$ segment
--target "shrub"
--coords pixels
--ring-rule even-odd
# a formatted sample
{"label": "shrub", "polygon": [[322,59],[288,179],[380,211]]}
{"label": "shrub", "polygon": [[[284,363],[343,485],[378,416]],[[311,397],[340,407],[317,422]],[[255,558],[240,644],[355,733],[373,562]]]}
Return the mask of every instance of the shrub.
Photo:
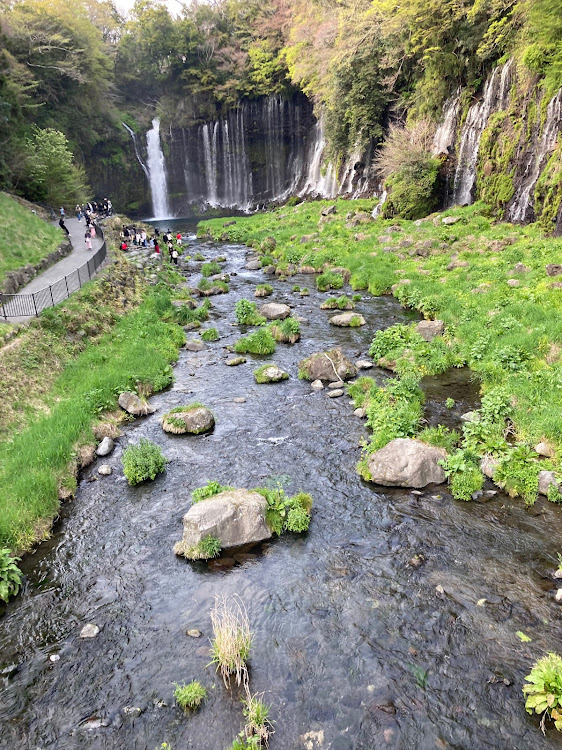
{"label": "shrub", "polygon": [[268,328],[262,328],[255,331],[246,337],[241,338],[235,343],[234,348],[236,353],[243,354],[249,353],[266,355],[274,353],[276,349],[276,344],[271,332]]}
{"label": "shrub", "polygon": [[398,438],[412,437],[416,434],[422,415],[423,393],[419,387],[417,379],[409,377],[389,380],[384,388],[372,388],[367,406],[367,424],[374,433],[368,451],[373,451],[383,447],[393,439]]}
{"label": "shrub", "polygon": [[220,265],[217,262],[213,261],[212,262],[204,263],[201,268],[201,274],[205,277],[209,277],[220,273],[221,271]]}
{"label": "shrub", "polygon": [[267,320],[262,316],[258,314],[256,303],[243,298],[238,301],[235,305],[235,314],[238,323],[242,325],[263,325]]}
{"label": "shrub", "polygon": [[546,719],[550,717],[555,723],[555,727],[558,731],[562,731],[562,658],[554,653],[548,653],[545,657],[541,658],[534,664],[530,673],[525,679],[527,682],[522,689],[526,699],[525,708],[529,714],[535,713],[541,715],[541,727],[544,733]]}
{"label": "shrub", "polygon": [[125,475],[130,485],[135,485],[149,479],[153,480],[160,473],[164,471],[167,461],[161,451],[160,447],[145,438],[141,438],[140,443],[137,445],[127,447],[124,452],[122,460]]}
{"label": "shrub", "polygon": [[329,271],[318,276],[316,280],[317,288],[320,291],[326,291],[330,289],[338,289],[342,288],[344,283],[343,277],[339,274]]}
{"label": "shrub", "polygon": [[192,494],[192,502],[196,503],[209,498],[226,491],[233,489],[231,486],[223,486],[218,482],[214,480],[211,480],[204,486],[193,491]]}
{"label": "shrub", "polygon": [[494,481],[504,488],[511,497],[522,496],[526,505],[533,505],[538,495],[538,478],[540,466],[536,461],[538,454],[528,446],[521,444],[507,451],[501,459],[494,473]]}
{"label": "shrub", "polygon": [[376,392],[378,390],[378,386],[373,378],[368,376],[361,376],[354,381],[354,382],[347,385],[347,392],[352,399],[355,407],[357,408],[365,406],[372,391]]}
{"label": "shrub", "polygon": [[174,695],[176,702],[181,709],[185,711],[198,708],[207,696],[207,690],[201,683],[195,680],[188,684],[175,684],[175,688]]}
{"label": "shrub", "polygon": [[230,687],[230,678],[233,674],[238,685],[247,681],[247,661],[249,657],[253,636],[245,606],[238,596],[230,598],[226,596],[217,597],[211,615],[214,636],[211,642],[212,662],[221,674],[226,687]]}
{"label": "shrub", "polygon": [[265,704],[262,698],[257,695],[251,696],[248,691],[247,696],[242,702],[244,706],[243,713],[246,720],[244,731],[247,738],[258,738],[260,745],[268,745],[269,738],[273,731],[272,723],[269,718],[270,707]]}
{"label": "shrub", "polygon": [[412,348],[416,346],[423,346],[425,342],[422,336],[417,332],[413,326],[408,326],[400,324],[389,327],[383,330],[377,331],[370,347],[369,353],[376,362],[381,358],[385,357],[393,359],[401,355],[405,348]]}
{"label": "shrub", "polygon": [[289,510],[287,517],[286,526],[287,530],[292,532],[301,533],[308,530],[310,523],[310,515],[305,510],[300,507],[294,507]]}
{"label": "shrub", "polygon": [[460,449],[450,455],[441,463],[450,482],[450,489],[453,496],[456,499],[468,501],[472,499],[472,495],[483,487],[484,477],[478,465],[478,456],[468,449]]}
{"label": "shrub", "polygon": [[216,328],[213,327],[208,329],[201,333],[201,340],[208,342],[213,342],[219,340],[220,338],[219,334]]}
{"label": "shrub", "polygon": [[445,402],[446,408],[450,409],[454,408],[455,404],[455,400],[453,398],[449,397],[448,397]]}
{"label": "shrub", "polygon": [[0,600],[7,603],[10,597],[16,596],[20,589],[22,580],[22,574],[16,563],[21,559],[13,556],[11,552],[7,547],[0,549]]}

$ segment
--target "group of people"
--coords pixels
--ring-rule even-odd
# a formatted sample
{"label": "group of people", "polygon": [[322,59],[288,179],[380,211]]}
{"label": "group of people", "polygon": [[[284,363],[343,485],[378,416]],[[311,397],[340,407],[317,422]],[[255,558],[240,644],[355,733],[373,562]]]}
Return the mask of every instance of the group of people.
{"label": "group of people", "polygon": [[[108,199],[104,197],[103,201],[94,201],[83,204],[77,204],[75,208],[76,216],[80,223],[84,217],[86,225],[85,238],[86,249],[91,251],[93,247],[92,241],[95,237],[99,228],[96,222],[98,218],[110,216],[112,212],[112,202]],[[60,206],[60,212],[59,225],[68,236],[71,236],[64,220],[66,216],[66,211],[64,206]]]}
{"label": "group of people", "polygon": [[155,253],[161,255],[163,247],[167,249],[171,263],[178,264],[178,259],[181,252],[183,237],[181,231],[174,235],[169,228],[160,239],[160,231],[156,226],[153,236],[149,238],[145,229],[140,229],[133,226],[127,226],[123,225],[120,235],[121,239],[120,249],[124,251],[128,250],[130,246],[137,247],[149,247],[154,248]]}

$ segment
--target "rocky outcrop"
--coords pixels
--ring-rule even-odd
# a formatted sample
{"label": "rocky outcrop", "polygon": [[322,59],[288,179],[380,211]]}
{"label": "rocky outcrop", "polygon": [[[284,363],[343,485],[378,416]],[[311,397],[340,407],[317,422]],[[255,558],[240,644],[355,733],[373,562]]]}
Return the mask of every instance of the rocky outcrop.
{"label": "rocky outcrop", "polygon": [[342,353],[341,349],[337,348],[332,350],[315,354],[299,362],[299,374],[308,380],[313,381],[319,380],[322,381],[335,382],[340,380],[344,381],[356,376],[358,370],[353,363]]}
{"label": "rocky outcrop", "polygon": [[389,442],[386,446],[372,454],[368,462],[368,469],[373,483],[385,486],[423,488],[430,484],[439,484],[445,482],[445,473],[439,462],[446,457],[446,451],[423,443],[415,439],[399,438]]}
{"label": "rocky outcrop", "polygon": [[118,401],[120,407],[133,416],[143,416],[154,413],[155,408],[153,407],[134,393],[130,392],[125,392],[120,394]]}
{"label": "rocky outcrop", "polygon": [[243,489],[237,489],[223,492],[193,505],[183,518],[183,539],[174,546],[174,553],[191,558],[197,558],[197,546],[208,536],[219,540],[221,548],[228,548],[269,539],[272,533],[266,522],[267,500],[259,493]]}
{"label": "rocky outcrop", "polygon": [[215,423],[214,417],[211,411],[205,407],[200,405],[194,405],[183,407],[178,407],[162,417],[162,427],[165,432],[176,434],[192,434],[196,435],[212,430]]}

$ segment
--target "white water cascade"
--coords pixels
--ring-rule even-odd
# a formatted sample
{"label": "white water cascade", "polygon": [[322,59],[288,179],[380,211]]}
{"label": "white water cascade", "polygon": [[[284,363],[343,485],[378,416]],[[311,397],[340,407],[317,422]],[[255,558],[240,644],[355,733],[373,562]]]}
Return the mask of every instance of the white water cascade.
{"label": "white water cascade", "polygon": [[131,137],[132,138],[135,155],[143,171],[147,178],[149,178],[149,173],[148,169],[143,160],[140,153],[138,142],[137,135],[126,123],[122,122],[123,127],[127,130]]}
{"label": "white water cascade", "polygon": [[540,139],[536,147],[531,150],[526,164],[522,182],[507,213],[507,218],[513,222],[523,222],[529,218],[528,214],[531,207],[534,188],[550,154],[555,148],[562,129],[562,89],[550,101],[547,108],[546,117]]}
{"label": "white water cascade", "polygon": [[156,117],[152,122],[152,129],[148,131],[146,136],[147,144],[147,166],[152,200],[153,212],[153,218],[158,219],[169,218],[171,214],[168,202],[168,194],[164,155],[162,149],[160,139],[160,120]]}
{"label": "white water cascade", "polygon": [[455,95],[446,101],[443,108],[443,116],[435,134],[432,146],[432,151],[433,155],[448,154],[450,149],[454,146],[460,102],[460,90]]}
{"label": "white water cascade", "polygon": [[462,130],[451,205],[463,205],[472,203],[472,193],[476,180],[476,167],[481,136],[486,127],[489,118],[492,113],[506,109],[509,99],[512,62],[510,59],[503,67],[497,67],[486,83],[484,89],[482,99],[470,107]]}
{"label": "white water cascade", "polygon": [[326,166],[324,163],[324,155],[326,144],[324,133],[324,128],[323,119],[321,116],[314,126],[308,162],[309,166],[307,171],[305,183],[299,194],[302,196],[307,195],[315,195],[327,198],[334,198],[338,193],[337,176],[331,162]]}

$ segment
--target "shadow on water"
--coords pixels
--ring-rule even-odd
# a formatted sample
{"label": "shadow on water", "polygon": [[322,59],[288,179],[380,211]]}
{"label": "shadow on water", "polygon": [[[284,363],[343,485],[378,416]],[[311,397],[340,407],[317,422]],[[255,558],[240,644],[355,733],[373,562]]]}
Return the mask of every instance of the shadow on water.
{"label": "shadow on water", "polygon": [[[391,297],[365,298],[357,306],[368,322],[363,329],[332,328],[311,277],[269,281],[276,287],[272,300],[289,302],[309,322],[302,325],[302,340],[293,347],[281,345],[271,359],[289,371],[292,379],[278,385],[256,385],[252,374],[256,360],[235,368],[225,367],[226,346],[238,338],[233,311],[235,299],[250,296],[263,274],[244,270],[245,247],[199,243],[196,248],[208,257],[226,254],[232,279],[230,294],[213,298],[212,322],[222,339],[201,353],[180,352],[174,387],[150,399],[159,411],[128,426],[109,460],[114,474],[98,479],[96,463],[83,475],[75,501],[66,506],[52,539],[25,561],[26,589],[0,620],[0,748],[152,750],[167,741],[174,750],[224,750],[243,726],[239,696],[226,691],[209,664],[210,612],[216,593],[238,593],[246,604],[256,639],[251,658],[252,691],[263,692],[277,725],[272,748],[343,750],[560,747],[560,740],[549,730],[545,739],[523,708],[521,684],[533,661],[548,650],[562,651],[559,611],[548,575],[562,546],[560,510],[540,502],[528,513],[520,502],[501,496],[485,504],[454,502],[441,486],[416,494],[401,489],[378,492],[355,473],[361,442],[369,436],[346,396],[333,400],[297,378],[297,362],[309,353],[337,344],[354,358],[365,357],[374,331],[410,318]],[[244,488],[279,482],[290,492],[303,488],[315,497],[313,520],[307,535],[289,535],[256,548],[229,553],[211,565],[191,564],[173,555],[192,490],[212,479]],[[166,473],[151,483],[130,489],[122,476],[121,457],[124,447],[144,436],[160,444],[170,460]],[[158,415],[189,399],[201,400],[214,411],[218,424],[210,436],[176,437],[162,433]],[[478,392],[461,371],[427,383],[427,420],[444,419],[440,404],[451,394],[461,409],[473,407]],[[173,703],[173,683],[198,679],[209,688],[209,699],[200,711],[186,718]],[[79,631],[88,621],[102,628],[96,639],[80,640]],[[311,288],[308,299],[291,292],[294,283]],[[203,631],[199,640],[185,635],[190,627]],[[522,631],[533,640],[522,644],[516,631]],[[420,568],[411,563],[415,555],[424,555]]]}

